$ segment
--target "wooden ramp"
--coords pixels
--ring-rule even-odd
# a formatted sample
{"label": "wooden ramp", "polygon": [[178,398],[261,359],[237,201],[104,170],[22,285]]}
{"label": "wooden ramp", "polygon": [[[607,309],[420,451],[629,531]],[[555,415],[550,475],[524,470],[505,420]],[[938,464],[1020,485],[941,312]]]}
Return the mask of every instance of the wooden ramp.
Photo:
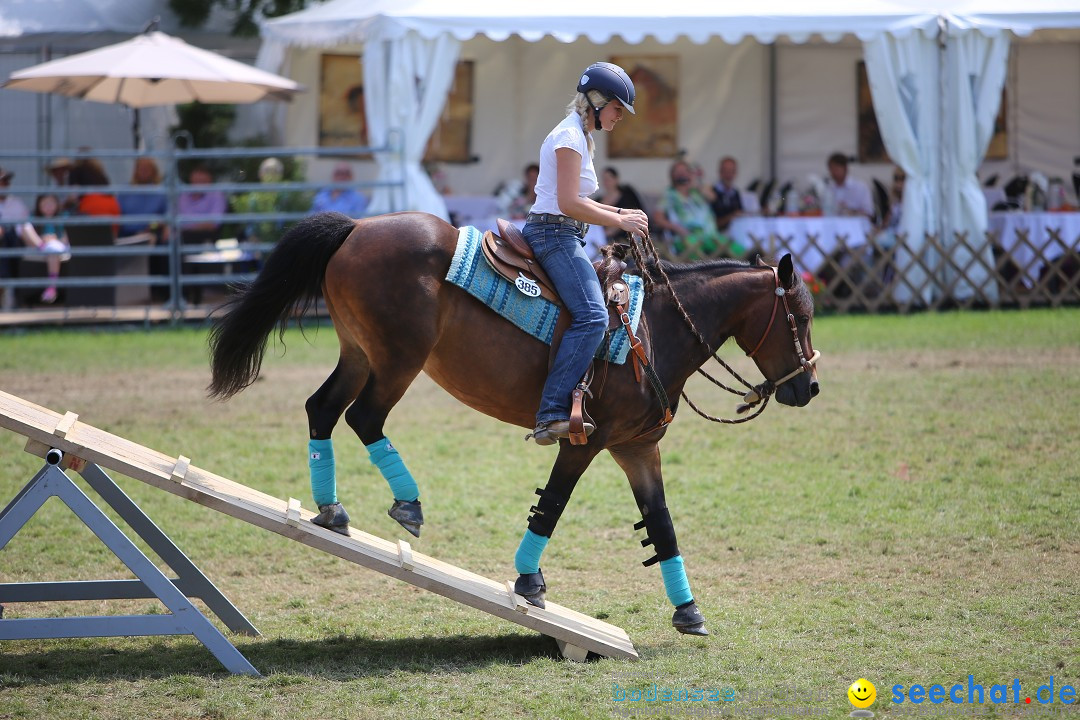
{"label": "wooden ramp", "polygon": [[601,656],[636,660],[639,656],[626,633],[620,628],[547,601],[545,610],[528,604],[512,590],[513,582],[497,582],[413,551],[407,542],[400,540],[394,543],[352,528],[348,538],[310,523],[314,513],[301,507],[299,501],[278,499],[194,466],[186,456],[171,457],[78,421],[74,412],[61,415],[0,390],[0,426],[29,438],[26,450],[42,457],[53,447],[65,453],[73,469],[79,470],[79,461],[96,464],[275,533],[555,638],[565,657],[583,661],[590,651]]}

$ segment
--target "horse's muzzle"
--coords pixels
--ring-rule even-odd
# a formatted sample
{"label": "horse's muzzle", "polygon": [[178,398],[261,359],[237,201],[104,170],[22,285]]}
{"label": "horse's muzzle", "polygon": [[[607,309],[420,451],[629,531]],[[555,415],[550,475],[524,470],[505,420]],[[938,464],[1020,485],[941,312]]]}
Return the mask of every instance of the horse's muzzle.
{"label": "horse's muzzle", "polygon": [[776,388],[775,397],[778,402],[787,406],[804,407],[819,393],[819,385],[817,379],[812,379],[810,375],[803,374],[788,381]]}

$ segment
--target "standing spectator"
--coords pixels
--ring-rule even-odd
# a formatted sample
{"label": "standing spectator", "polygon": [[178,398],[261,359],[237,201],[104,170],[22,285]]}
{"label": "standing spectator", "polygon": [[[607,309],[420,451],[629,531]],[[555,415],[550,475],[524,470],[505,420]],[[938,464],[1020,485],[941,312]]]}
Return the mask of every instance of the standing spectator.
{"label": "standing spectator", "polygon": [[[827,165],[830,178],[829,190],[832,196],[832,214],[841,215],[860,215],[872,220],[874,216],[874,206],[871,192],[867,184],[849,175],[848,170],[848,157],[841,153],[834,153],[827,159]],[[830,214],[827,209],[825,214]]]}
{"label": "standing spectator", "polygon": [[732,156],[726,156],[719,162],[719,180],[712,188],[712,196],[710,204],[714,214],[717,228],[722,231],[726,230],[730,225],[733,219],[742,213],[743,207],[740,194],[735,185],[735,181],[738,169],[737,162]]}
{"label": "standing spectator", "polygon": [[[29,213],[28,209],[23,201],[17,196],[6,194],[15,173],[0,168],[0,248],[12,248],[19,247],[22,243],[22,228]],[[0,277],[11,278],[15,276],[15,258],[0,258]],[[15,302],[14,288],[4,288],[0,304],[5,310],[13,307]]]}
{"label": "standing spectator", "polygon": [[[600,203],[622,209],[637,209],[644,210],[643,204],[638,194],[633,187],[627,184],[620,184],[618,171],[613,167],[609,166],[603,171],[601,179],[601,193],[597,198]],[[613,242],[622,238],[626,237],[626,233],[616,226],[604,227],[605,235],[608,240]]]}
{"label": "standing spectator", "polygon": [[[368,198],[353,188],[329,188],[318,191],[312,203],[311,210],[314,213],[332,211],[340,212],[352,218],[360,218],[364,213],[368,204]],[[351,166],[343,161],[334,167],[332,178],[334,183],[353,183],[353,172]]]}
{"label": "standing spectator", "polygon": [[[179,195],[177,210],[180,216],[218,216],[226,214],[227,200],[223,191],[205,189],[197,192],[186,192]],[[181,223],[182,242],[189,243],[211,242],[218,239],[221,226],[221,220],[214,218],[203,220],[191,220]],[[192,186],[207,186],[215,182],[212,173],[206,165],[198,165],[190,171],[188,184]]]}

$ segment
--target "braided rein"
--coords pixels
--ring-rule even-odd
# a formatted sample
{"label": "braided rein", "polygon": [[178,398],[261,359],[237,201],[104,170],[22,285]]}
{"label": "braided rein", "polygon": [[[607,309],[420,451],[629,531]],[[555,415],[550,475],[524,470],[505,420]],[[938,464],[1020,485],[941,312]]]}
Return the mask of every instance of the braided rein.
{"label": "braided rein", "polygon": [[677,295],[663,267],[651,237],[631,234],[630,251],[641,272],[646,293],[650,293],[656,284],[644,259],[649,258],[655,260],[655,266],[662,279],[661,285],[665,286],[681,316],[699,343],[705,347],[713,359],[717,362],[748,390],[744,392],[730,387],[715,378],[701,367],[697,368],[696,372],[702,375],[715,385],[735,395],[742,396],[744,401],[736,409],[737,413],[742,414],[756,405],[760,404],[756,411],[745,417],[733,419],[713,416],[698,408],[683,389],[681,396],[695,413],[710,421],[727,424],[741,424],[757,418],[767,405],[770,397],[775,389],[772,383],[767,381],[758,386],[754,386],[746,380],[714,351],[689,316]]}

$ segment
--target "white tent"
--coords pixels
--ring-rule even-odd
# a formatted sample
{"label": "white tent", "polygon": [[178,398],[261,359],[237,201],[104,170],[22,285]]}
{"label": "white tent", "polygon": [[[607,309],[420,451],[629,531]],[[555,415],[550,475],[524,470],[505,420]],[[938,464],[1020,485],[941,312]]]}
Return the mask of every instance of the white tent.
{"label": "white tent", "polygon": [[[396,179],[405,167],[407,205],[446,216],[444,205],[418,163],[445,99],[461,41],[481,35],[499,42],[515,34],[529,42],[551,37],[567,43],[575,40],[672,43],[684,37],[698,44],[717,38],[734,45],[749,37],[759,42],[823,40],[832,43],[852,34],[862,42],[869,79],[883,139],[891,156],[908,174],[903,221],[909,252],[901,262],[914,263],[907,272],[938,271],[938,260],[922,251],[925,233],[949,239],[955,231],[981,238],[987,225],[975,172],[986,150],[1005,77],[1005,64],[1011,37],[1046,29],[1080,28],[1080,11],[1073,0],[1032,0],[1019,9],[1002,1],[931,4],[826,0],[816,3],[775,0],[766,7],[696,0],[670,5],[641,0],[623,0],[607,14],[577,0],[549,0],[542,4],[515,5],[471,0],[448,3],[431,0],[333,0],[324,4],[265,23],[262,62],[267,69],[278,70],[288,46],[332,48],[344,44],[363,44],[365,98],[371,143],[382,144],[391,127],[405,130],[404,163],[389,157],[379,165],[380,179]],[[389,190],[375,196],[374,208],[388,208],[390,204]],[[958,295],[972,289],[957,287]]]}

